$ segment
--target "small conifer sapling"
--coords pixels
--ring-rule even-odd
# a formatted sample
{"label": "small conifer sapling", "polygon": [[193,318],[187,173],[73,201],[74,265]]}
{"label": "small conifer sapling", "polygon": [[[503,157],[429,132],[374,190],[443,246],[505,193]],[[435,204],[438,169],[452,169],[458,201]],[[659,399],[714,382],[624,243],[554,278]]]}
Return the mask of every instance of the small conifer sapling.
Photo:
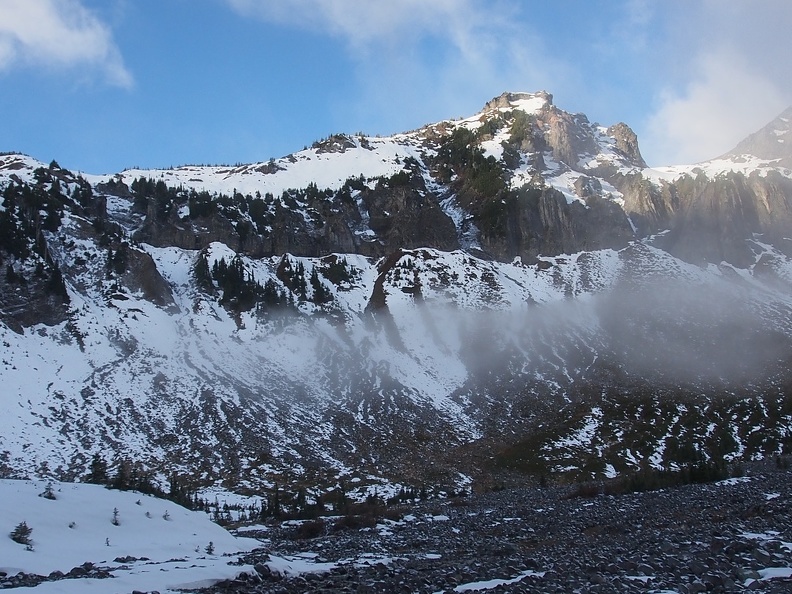
{"label": "small conifer sapling", "polygon": [[32,533],[32,529],[27,525],[26,521],[21,521],[10,534],[10,538],[15,542],[25,545],[29,547],[32,546],[32,541],[30,537]]}
{"label": "small conifer sapling", "polygon": [[56,498],[51,481],[46,485],[45,490],[38,496],[51,500],[55,500]]}

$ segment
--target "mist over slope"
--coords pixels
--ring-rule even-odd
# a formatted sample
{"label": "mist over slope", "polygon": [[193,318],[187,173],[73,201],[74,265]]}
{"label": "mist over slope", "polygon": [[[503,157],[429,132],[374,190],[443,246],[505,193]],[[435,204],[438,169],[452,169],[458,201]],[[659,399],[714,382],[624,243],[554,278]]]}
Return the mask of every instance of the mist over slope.
{"label": "mist over slope", "polygon": [[539,475],[602,476],[649,466],[668,468],[711,458],[735,459],[782,453],[790,446],[789,364],[792,359],[792,268],[789,251],[792,174],[777,157],[741,153],[694,167],[647,170],[634,135],[625,124],[604,127],[553,106],[551,95],[505,93],[469,119],[442,122],[388,138],[334,135],[283,159],[234,167],[193,167],[88,177],[14,153],[0,156],[1,374],[0,464],[3,474],[81,478],[95,453],[112,464],[128,459],[163,477],[174,471],[198,483],[261,491],[277,484],[334,487],[345,481],[455,487],[491,484],[501,472],[516,468]]}

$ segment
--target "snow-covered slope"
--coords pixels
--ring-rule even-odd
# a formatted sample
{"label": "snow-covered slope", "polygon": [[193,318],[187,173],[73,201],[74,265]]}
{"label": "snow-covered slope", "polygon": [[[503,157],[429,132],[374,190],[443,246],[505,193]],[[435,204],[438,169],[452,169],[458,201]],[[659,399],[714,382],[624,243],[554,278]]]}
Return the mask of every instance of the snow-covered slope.
{"label": "snow-covered slope", "polygon": [[[0,523],[6,532],[11,532],[23,522],[30,530],[28,544],[16,542],[5,535],[0,540],[0,571],[11,577],[21,572],[54,578],[36,585],[35,592],[81,593],[91,590],[111,594],[126,594],[132,591],[174,591],[179,588],[198,587],[231,578],[250,567],[228,564],[237,558],[232,555],[258,547],[258,541],[236,538],[214,523],[203,512],[192,512],[172,502],[133,492],[111,491],[100,486],[38,481],[0,480]],[[52,498],[41,496],[49,491]]]}
{"label": "snow-covered slope", "polygon": [[390,176],[400,170],[400,161],[418,155],[408,136],[400,135],[386,138],[346,136],[333,137],[312,147],[282,158],[256,164],[233,166],[183,166],[165,170],[147,170],[129,169],[115,175],[87,176],[88,180],[95,184],[118,178],[128,183],[139,177],[161,179],[169,185],[220,193],[231,194],[235,191],[245,194],[268,193],[279,196],[288,189],[304,188],[310,183],[314,183],[321,189],[339,189],[348,179],[363,175],[367,177]]}

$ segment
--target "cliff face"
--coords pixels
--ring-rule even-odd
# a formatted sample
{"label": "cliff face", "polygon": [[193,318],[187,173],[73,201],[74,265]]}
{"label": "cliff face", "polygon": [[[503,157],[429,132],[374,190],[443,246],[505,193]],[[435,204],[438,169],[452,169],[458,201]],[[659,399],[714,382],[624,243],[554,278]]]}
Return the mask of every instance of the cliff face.
{"label": "cliff face", "polygon": [[625,195],[625,210],[641,236],[666,231],[657,244],[685,261],[700,263],[725,261],[740,267],[747,267],[755,261],[752,241],[757,237],[785,252],[790,249],[783,235],[791,228],[792,186],[791,180],[774,170],[764,175],[748,175],[732,172],[719,174],[711,178],[702,172],[693,176],[686,174],[671,182],[662,181],[656,186],[641,176],[630,176],[616,182]]}
{"label": "cliff face", "polygon": [[518,255],[524,262],[534,262],[542,255],[553,255],[609,248],[618,249],[625,246],[634,236],[625,213],[614,203],[597,195],[590,196],[583,202],[568,202],[565,196],[552,188],[536,189],[517,191],[504,198],[500,210],[502,224],[481,234],[481,246],[484,251],[499,260],[508,261]]}

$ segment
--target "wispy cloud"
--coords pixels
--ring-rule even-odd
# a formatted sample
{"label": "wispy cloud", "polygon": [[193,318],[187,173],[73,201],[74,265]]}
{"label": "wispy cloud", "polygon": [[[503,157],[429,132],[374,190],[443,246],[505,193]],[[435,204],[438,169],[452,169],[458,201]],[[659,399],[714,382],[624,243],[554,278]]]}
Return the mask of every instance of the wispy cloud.
{"label": "wispy cloud", "polygon": [[744,59],[726,50],[699,56],[696,61],[697,76],[679,92],[667,91],[661,100],[659,108],[649,119],[647,140],[652,147],[654,164],[693,163],[716,157],[728,151],[746,136],[762,127],[787,106],[783,94],[772,81],[749,66]]}
{"label": "wispy cloud", "polygon": [[542,47],[541,38],[529,24],[516,18],[520,4],[509,0],[486,1],[482,0],[391,0],[387,2],[360,2],[356,0],[293,0],[289,2],[271,2],[267,0],[225,0],[239,13],[260,18],[268,22],[331,35],[346,44],[357,67],[355,111],[365,117],[367,112],[388,110],[412,113],[413,117],[468,114],[471,107],[478,107],[493,95],[506,90],[554,90],[553,81],[564,79],[565,67],[549,57]]}
{"label": "wispy cloud", "polygon": [[113,40],[111,30],[77,0],[0,0],[0,70],[7,70],[16,66],[31,66],[55,68],[86,67],[101,73],[108,83],[123,87],[130,87],[133,83],[133,78],[125,66],[120,53]]}
{"label": "wispy cloud", "polygon": [[273,22],[325,32],[342,38],[356,48],[360,48],[397,39],[409,43],[409,39],[429,33],[457,38],[463,30],[470,29],[474,20],[482,15],[479,3],[472,0],[438,0],[431,2],[420,0],[393,0],[389,2],[359,2],[355,0],[292,0],[288,2],[271,2],[267,0],[226,0],[232,7],[244,14],[257,16]]}
{"label": "wispy cloud", "polygon": [[677,79],[661,84],[655,110],[647,120],[643,137],[647,161],[655,165],[701,161],[719,156],[732,148],[744,137],[762,127],[792,102],[792,63],[788,58],[792,53],[792,38],[788,34],[788,27],[792,20],[792,4],[786,0],[769,0],[759,3],[700,0],[669,7],[671,11],[680,8],[669,21],[669,28],[678,32],[663,45],[666,67],[676,73]]}

